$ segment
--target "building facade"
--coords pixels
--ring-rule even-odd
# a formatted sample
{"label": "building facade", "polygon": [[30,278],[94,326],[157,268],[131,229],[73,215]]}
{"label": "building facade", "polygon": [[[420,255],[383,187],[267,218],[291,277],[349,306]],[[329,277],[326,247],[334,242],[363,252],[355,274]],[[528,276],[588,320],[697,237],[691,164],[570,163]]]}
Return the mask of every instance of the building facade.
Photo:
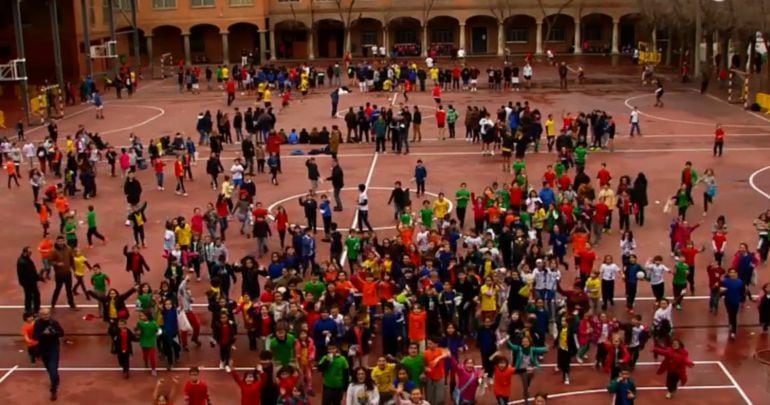
{"label": "building facade", "polygon": [[[573,52],[619,53],[624,47],[650,39],[651,33],[644,33],[634,0],[430,0],[250,0],[58,0],[62,52],[66,78],[73,79],[87,72],[86,50],[92,45],[103,44],[111,38],[109,11],[112,3],[118,55],[121,62],[157,69],[160,62],[210,63],[215,64],[240,62],[242,54],[252,54],[256,61],[289,59],[300,60],[339,58],[349,52],[354,56],[367,56],[374,45],[402,55],[420,56],[433,49],[440,54],[448,54],[462,48],[467,55],[502,55],[507,52],[541,54],[550,49],[556,53]],[[25,45],[31,79],[51,78],[52,43],[47,5],[49,0],[22,0]],[[15,49],[9,0],[0,5],[0,64],[14,57]],[[91,61],[93,73],[109,72],[111,62],[107,59],[95,59]],[[131,12],[132,1],[136,1],[138,41],[135,45]],[[89,45],[83,41],[87,29]]]}

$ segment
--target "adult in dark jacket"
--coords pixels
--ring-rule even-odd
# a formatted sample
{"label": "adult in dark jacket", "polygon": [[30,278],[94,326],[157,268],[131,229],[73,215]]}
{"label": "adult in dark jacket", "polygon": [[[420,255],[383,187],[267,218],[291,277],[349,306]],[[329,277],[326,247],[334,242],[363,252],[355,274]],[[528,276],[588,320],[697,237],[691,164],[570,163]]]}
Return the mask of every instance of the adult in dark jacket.
{"label": "adult in dark jacket", "polygon": [[342,169],[337,159],[333,159],[333,165],[332,169],[331,176],[327,178],[327,181],[331,181],[332,184],[335,203],[334,211],[343,211],[343,206],[340,194],[344,186],[344,174]]}
{"label": "adult in dark jacket", "polygon": [[38,351],[45,368],[48,374],[50,382],[50,399],[54,402],[57,398],[57,393],[60,382],[59,374],[58,374],[60,350],[60,339],[64,336],[64,332],[60,324],[55,320],[51,318],[49,309],[44,308],[39,311],[39,317],[35,322],[33,329],[33,338],[38,341]]}
{"label": "adult in dark jacket", "polygon": [[243,140],[241,144],[241,149],[244,160],[246,164],[247,173],[253,175],[254,173],[254,167],[255,149],[253,141],[251,136],[246,136]]}
{"label": "adult in dark jacket", "polygon": [[26,245],[22,250],[21,254],[17,261],[17,275],[19,284],[22,288],[24,293],[24,309],[26,313],[37,313],[40,309],[41,303],[40,292],[37,283],[41,280],[35,264],[31,257],[32,253],[31,249]]}
{"label": "adult in dark jacket", "polygon": [[637,225],[642,226],[644,225],[644,208],[648,205],[647,188],[647,180],[644,173],[640,172],[634,181],[631,193],[631,200],[635,207],[635,221]]}
{"label": "adult in dark jacket", "polygon": [[126,200],[129,205],[133,207],[133,206],[138,205],[141,199],[142,189],[140,182],[134,177],[133,173],[129,172],[124,183],[123,189]]}
{"label": "adult in dark jacket", "polygon": [[211,179],[211,183],[212,188],[216,190],[219,187],[218,182],[218,175],[224,171],[224,169],[219,158],[219,155],[213,152],[207,161],[206,168],[206,173],[210,175]]}
{"label": "adult in dark jacket", "polygon": [[72,271],[74,267],[74,256],[73,249],[66,244],[63,236],[58,236],[55,241],[54,248],[49,256],[49,260],[53,267],[55,275],[55,286],[52,297],[51,304],[51,308],[55,307],[57,300],[63,286],[67,297],[67,301],[71,309],[76,309],[72,288]]}

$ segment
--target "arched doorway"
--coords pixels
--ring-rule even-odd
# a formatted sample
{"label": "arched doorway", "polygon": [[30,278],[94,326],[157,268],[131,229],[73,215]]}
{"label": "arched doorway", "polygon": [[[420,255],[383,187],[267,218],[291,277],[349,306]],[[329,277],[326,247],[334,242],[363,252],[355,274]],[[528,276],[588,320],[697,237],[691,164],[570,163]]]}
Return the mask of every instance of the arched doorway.
{"label": "arched doorway", "polygon": [[190,52],[191,62],[194,64],[219,63],[223,62],[224,58],[219,28],[213,25],[207,24],[202,24],[191,27],[190,32]]}
{"label": "arched doorway", "polygon": [[341,58],[344,53],[344,41],[345,31],[343,22],[331,19],[321,19],[316,24],[318,57],[323,58]]}
{"label": "arched doorway", "polygon": [[275,44],[277,48],[275,51],[277,59],[303,59],[307,58],[308,50],[308,27],[302,22],[294,20],[286,20],[277,23],[274,28]]}
{"label": "arched doorway", "polygon": [[382,34],[383,30],[383,25],[381,21],[373,18],[360,18],[352,22],[351,33],[351,51],[355,54],[359,54],[365,57],[371,56],[373,47],[377,47],[384,46],[384,39]]}
{"label": "arched doorway", "polygon": [[513,53],[534,53],[536,50],[537,23],[534,17],[527,15],[514,15],[509,17],[505,20],[503,25],[504,31],[505,48],[509,49]]}
{"label": "arched doorway", "polygon": [[241,22],[229,26],[228,31],[228,40],[229,60],[232,62],[241,61],[242,56],[252,56],[251,63],[259,63],[259,29],[257,25],[249,23]]}
{"label": "arched doorway", "polygon": [[544,51],[549,49],[555,52],[574,52],[574,31],[575,27],[574,20],[571,16],[563,14],[553,14],[546,17],[543,22],[542,33],[543,37]]}
{"label": "arched doorway", "polygon": [[437,55],[442,56],[451,56],[455,54],[456,50],[459,46],[459,22],[456,18],[447,16],[437,16],[430,19],[427,24],[428,34],[428,45],[431,50],[436,51]]}
{"label": "arched doorway", "polygon": [[621,16],[619,20],[619,47],[621,51],[625,50],[628,52],[637,47],[639,41],[649,42],[650,40],[651,32],[644,32],[644,20],[641,14],[635,13]]}
{"label": "arched doorway", "polygon": [[153,63],[156,63],[158,58],[167,53],[171,55],[174,61],[184,61],[184,44],[181,29],[177,27],[168,25],[164,25],[154,28],[152,31],[152,53],[156,59]]}
{"label": "arched doorway", "polygon": [[497,32],[498,26],[497,21],[494,17],[488,16],[474,16],[467,19],[465,23],[465,49],[467,54],[472,55],[482,55],[495,53],[497,48]]}
{"label": "arched doorway", "polygon": [[608,15],[599,13],[593,13],[581,17],[581,45],[583,53],[605,54],[611,52],[612,42],[612,32],[613,24],[612,17]]}
{"label": "arched doorway", "polygon": [[388,26],[389,44],[392,44],[391,54],[398,56],[419,56],[421,52],[421,24],[418,19],[410,17],[400,17],[389,21]]}

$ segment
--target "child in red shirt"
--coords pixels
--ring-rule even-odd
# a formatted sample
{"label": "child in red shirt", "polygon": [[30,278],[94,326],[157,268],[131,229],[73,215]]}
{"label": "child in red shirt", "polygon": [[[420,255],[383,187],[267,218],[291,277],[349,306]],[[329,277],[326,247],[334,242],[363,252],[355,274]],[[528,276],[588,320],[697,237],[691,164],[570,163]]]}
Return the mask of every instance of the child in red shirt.
{"label": "child in red shirt", "polygon": [[24,339],[26,345],[29,358],[31,363],[35,364],[37,356],[38,341],[34,339],[33,335],[33,331],[35,322],[35,315],[32,313],[24,313],[24,323],[22,327],[21,333]]}
{"label": "child in red shirt", "polygon": [[721,293],[720,289],[722,281],[726,273],[725,269],[718,262],[714,262],[707,267],[707,271],[709,282],[710,295],[709,306],[709,312],[713,314],[717,314]]}
{"label": "child in red shirt", "polygon": [[183,391],[187,405],[208,405],[210,399],[209,396],[207,383],[199,378],[199,374],[200,372],[198,367],[190,367],[189,374],[190,380],[185,383]]}
{"label": "child in red shirt", "polygon": [[156,159],[153,165],[156,178],[157,182],[157,186],[158,190],[164,190],[164,170],[166,166],[165,162],[160,159]]}

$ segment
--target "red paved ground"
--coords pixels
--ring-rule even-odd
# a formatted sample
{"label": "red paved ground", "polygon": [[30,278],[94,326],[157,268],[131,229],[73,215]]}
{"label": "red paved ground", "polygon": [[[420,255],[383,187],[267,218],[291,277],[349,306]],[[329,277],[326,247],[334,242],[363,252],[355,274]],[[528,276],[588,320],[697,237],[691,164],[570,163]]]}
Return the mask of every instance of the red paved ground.
{"label": "red paved ground", "polygon": [[[679,172],[684,160],[692,160],[697,169],[714,168],[720,186],[715,209],[703,218],[699,207],[691,209],[691,221],[704,220],[704,228],[694,236],[696,243],[709,243],[708,229],[719,213],[727,216],[732,247],[742,240],[754,245],[756,236],[749,223],[769,202],[747,183],[752,173],[766,165],[770,139],[770,123],[713,99],[684,90],[668,89],[665,109],[652,108],[651,90],[625,84],[587,85],[564,95],[550,90],[514,94],[466,93],[445,93],[444,98],[462,113],[470,102],[493,110],[506,101],[525,99],[545,113],[561,116],[562,111],[604,109],[617,117],[619,134],[615,154],[601,153],[589,155],[588,172],[594,174],[601,162],[606,162],[615,177],[645,171],[650,182],[648,220],[644,228],[634,227],[641,258],[667,252],[668,217],[654,201],[668,199],[678,184]],[[348,187],[365,182],[372,166],[370,187],[390,187],[395,180],[409,181],[416,159],[423,158],[429,171],[427,191],[453,194],[460,182],[466,181],[472,190],[479,190],[494,181],[504,182],[510,178],[501,172],[499,157],[482,158],[477,147],[458,140],[440,142],[435,139],[435,126],[429,118],[423,126],[426,139],[407,156],[381,155],[373,167],[372,145],[344,145],[340,156]],[[195,117],[199,111],[225,109],[223,95],[209,92],[197,97],[176,95],[173,83],[152,82],[133,99],[110,102],[105,110],[106,120],[97,122],[88,108],[80,107],[59,125],[61,135],[73,132],[79,123],[103,132],[110,143],[122,145],[132,130],[144,140],[179,131],[194,134]],[[704,299],[687,300],[683,312],[674,314],[675,327],[696,361],[721,361],[753,403],[765,403],[767,384],[766,368],[751,358],[756,350],[769,347],[767,337],[758,333],[756,308],[748,308],[740,314],[741,328],[737,342],[727,345],[726,318],[708,316]],[[154,191],[150,170],[139,173],[149,205],[147,231],[149,248],[145,253],[152,269],[148,279],[156,286],[162,276],[160,249],[163,219],[179,215],[190,215],[194,206],[203,206],[214,197],[205,178],[202,163],[195,167],[196,181],[189,184],[190,197],[177,197],[170,191]],[[98,176],[99,197],[91,202],[99,213],[101,230],[110,238],[109,245],[86,252],[91,263],[101,263],[119,289],[128,289],[132,282],[123,269],[122,245],[131,241],[130,231],[123,226],[125,207],[120,180]],[[147,403],[154,381],[138,371],[127,384],[114,372],[63,372],[60,403],[79,404],[98,397],[101,403]],[[98,368],[115,366],[101,322],[80,319],[93,308],[74,312],[62,308],[55,313],[72,341],[63,348],[61,367]],[[7,230],[0,235],[0,251],[10,270],[22,245],[37,245],[41,231],[31,206],[31,192],[25,187],[2,193],[0,211],[6,213]],[[328,88],[302,102],[295,102],[279,119],[278,127],[287,129],[345,123],[329,118]],[[258,177],[258,199],[267,204],[307,191],[303,157],[285,157],[280,187],[270,185],[267,177]],[[29,367],[20,342],[20,309],[4,308],[0,310],[0,368]],[[41,371],[16,371],[0,384],[0,397],[36,403],[44,402],[47,382]],[[573,384],[565,388],[549,367],[540,371],[533,388],[553,393],[603,388],[607,376],[587,368],[578,368],[572,378]],[[736,388],[683,391],[674,403],[744,404]],[[733,382],[716,364],[698,365],[692,372],[690,386],[733,386]],[[234,403],[236,395],[231,381],[219,371],[207,371],[203,376],[212,383],[216,403]],[[372,226],[391,226],[391,208],[385,206],[387,191],[372,191]],[[647,114],[642,121],[643,138],[627,139],[627,108],[623,103],[627,99]],[[723,123],[728,133],[726,155],[721,160],[710,157],[711,136],[716,120]],[[206,347],[184,354],[181,366],[197,365],[216,366],[216,352]],[[22,296],[12,272],[7,282],[0,285],[0,305],[18,306]],[[255,250],[254,242],[234,234],[232,222],[227,244],[236,259]],[[529,176],[537,178],[555,157],[545,154],[527,154]],[[654,375],[654,367],[646,366],[634,373],[640,387],[661,387],[664,377]],[[342,97],[340,109],[370,101],[383,105],[385,96],[352,94]],[[606,393],[554,398],[555,404],[576,404],[586,400],[609,400]],[[652,311],[649,289],[642,284],[637,309],[649,321]],[[604,238],[597,252],[619,255],[616,232]],[[433,103],[428,94],[413,94],[409,104],[420,104],[428,117]],[[234,354],[236,365],[255,365],[255,356],[240,347]],[[770,172],[763,172],[754,177],[754,185],[770,194]],[[648,404],[663,398],[662,391],[641,392],[637,403]],[[352,222],[353,211],[335,213],[335,221],[345,228]],[[290,220],[301,220],[300,206],[288,201]],[[706,295],[705,273],[698,274],[696,295]],[[203,303],[204,282],[192,286],[196,296]],[[87,203],[77,197],[71,203],[82,214]],[[329,172],[329,159],[321,156],[319,165],[323,174]],[[49,301],[52,285],[43,285],[44,304]],[[235,105],[244,108],[252,102],[240,96]],[[698,269],[706,269],[706,253],[698,261]],[[764,267],[759,272],[760,282],[769,281]],[[203,324],[208,325],[208,314],[200,307]],[[353,191],[343,195],[352,207]],[[622,309],[609,311],[625,320]],[[232,147],[224,155],[229,159],[236,153]],[[521,393],[516,379],[514,393]],[[645,352],[642,361],[653,360]],[[617,296],[624,295],[619,284]],[[31,134],[40,138],[42,130]],[[80,296],[77,303],[87,304]],[[138,357],[132,365],[140,366]]]}

